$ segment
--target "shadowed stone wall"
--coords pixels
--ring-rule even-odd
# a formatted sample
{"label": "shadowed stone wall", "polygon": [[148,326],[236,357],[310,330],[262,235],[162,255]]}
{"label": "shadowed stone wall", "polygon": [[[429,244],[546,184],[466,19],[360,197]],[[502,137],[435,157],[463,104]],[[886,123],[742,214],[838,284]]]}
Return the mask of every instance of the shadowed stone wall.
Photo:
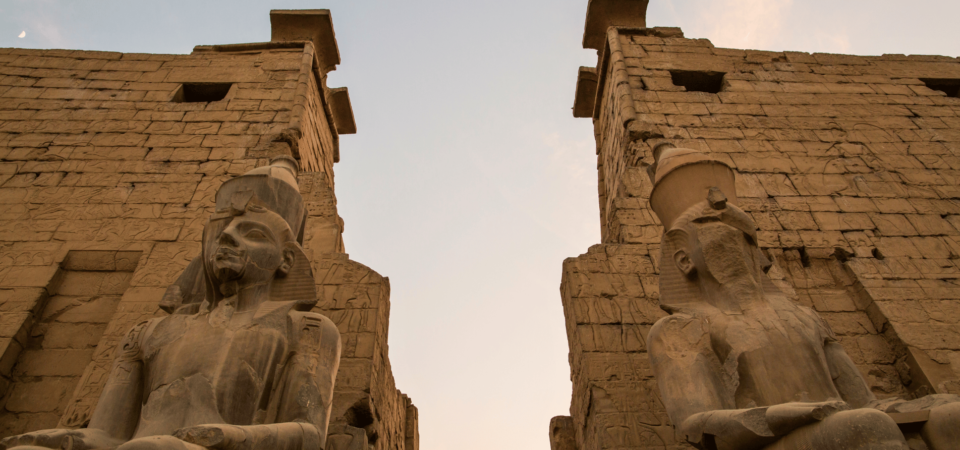
{"label": "shadowed stone wall", "polygon": [[593,118],[597,144],[602,243],[563,263],[562,299],[567,324],[573,389],[569,427],[576,443],[554,448],[605,449],[689,448],[677,441],[662,404],[646,351],[645,339],[652,324],[666,313],[658,308],[659,241],[663,230],[647,203],[652,185],[645,170],[653,161],[652,148],[663,141],[702,151],[736,168],[739,205],[759,223],[760,245],[775,263],[770,277],[791,299],[816,310],[828,322],[878,398],[960,392],[960,235],[960,99],[952,86],[960,86],[960,59],[937,56],[861,56],[757,51],[716,48],[705,39],[688,39],[676,28],[613,28],[608,30],[596,69],[581,68],[575,115]]}
{"label": "shadowed stone wall", "polygon": [[[56,426],[83,427],[95,406],[119,340],[133,324],[162,313],[157,307],[166,289],[200,251],[202,227],[213,210],[216,190],[225,180],[266,164],[273,155],[292,155],[301,165],[300,187],[309,213],[303,243],[312,263],[321,300],[316,309],[336,322],[343,336],[343,360],[336,385],[331,433],[350,437],[331,440],[331,449],[416,449],[416,408],[395,387],[388,357],[389,285],[387,279],[346,257],[342,240],[343,222],[336,210],[333,166],[339,159],[339,134],[355,132],[346,90],[326,87],[326,73],[339,62],[335,41],[287,41],[198,47],[188,56],[60,50],[0,49],[0,436]],[[63,301],[86,303],[99,294],[96,317],[70,333]],[[94,253],[116,255],[114,269],[76,268],[74,256]],[[222,98],[191,98],[191,88],[205,89],[223,86]],[[124,278],[104,292],[92,293],[96,277]],[[46,362],[51,351],[78,355]],[[31,383],[43,383],[45,394],[37,397]],[[76,339],[62,340],[64,332]]]}
{"label": "shadowed stone wall", "polygon": [[[46,295],[46,289],[17,289],[12,293],[25,301],[19,309],[24,312],[11,316],[21,325],[10,344],[13,368],[4,409],[0,414],[0,430],[4,435],[19,434],[30,430],[56,427],[67,407],[85,369],[95,357],[94,353],[130,282],[131,276],[140,257],[140,252],[92,251],[71,251],[67,255],[59,275],[52,281],[58,285],[50,290],[57,295]],[[14,363],[12,354],[18,347],[20,351]]]}

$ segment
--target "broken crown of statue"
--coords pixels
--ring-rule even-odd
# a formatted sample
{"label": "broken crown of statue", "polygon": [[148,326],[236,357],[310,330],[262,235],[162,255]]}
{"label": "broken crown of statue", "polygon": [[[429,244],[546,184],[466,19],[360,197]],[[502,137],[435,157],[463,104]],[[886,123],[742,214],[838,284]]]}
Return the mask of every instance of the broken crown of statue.
{"label": "broken crown of statue", "polygon": [[[661,244],[664,257],[671,255],[683,245],[672,235],[677,234],[697,234],[692,228],[699,223],[720,222],[741,231],[752,245],[753,257],[765,273],[772,266],[757,246],[758,242],[757,226],[750,215],[737,206],[738,199],[735,184],[735,172],[729,165],[695,150],[675,147],[671,144],[665,143],[657,146],[654,151],[656,162],[648,168],[648,173],[655,184],[650,196],[650,206],[664,227],[665,238]],[[693,287],[687,278],[674,264],[663,264],[660,283],[665,285],[661,292],[660,307],[670,313],[686,306],[694,307],[701,302],[701,296],[691,291]],[[739,309],[735,304],[715,304],[720,310]],[[760,277],[768,284],[766,277]]]}
{"label": "broken crown of statue", "polygon": [[3,439],[0,449],[9,448],[115,448],[121,450],[199,450],[210,447],[226,450],[311,449],[324,448],[341,348],[339,331],[328,317],[309,311],[318,300],[310,263],[300,245],[305,221],[304,203],[297,186],[297,164],[291,157],[278,157],[267,165],[225,182],[217,192],[215,210],[204,228],[201,255],[193,260],[163,298],[161,307],[174,314],[145,320],[133,326],[118,347],[111,370],[95,406],[87,404],[73,413],[86,428],[43,430]]}
{"label": "broken crown of statue", "polygon": [[308,311],[318,302],[309,261],[302,248],[306,216],[304,202],[297,183],[298,168],[296,160],[288,156],[279,156],[272,159],[268,165],[257,168],[225,182],[217,191],[215,211],[204,229],[202,255],[193,260],[176,282],[167,289],[160,306],[167,312],[194,313],[204,306],[212,308],[225,297],[230,295],[228,279],[215,267],[220,235],[235,217],[249,215],[281,227],[285,224],[290,233],[284,232],[287,247],[294,253],[294,263],[290,269],[278,274],[272,281],[271,298],[285,301],[296,301],[295,310]]}
{"label": "broken crown of statue", "polygon": [[[765,273],[772,265],[759,249],[756,222],[736,205],[735,171],[726,164],[697,151],[661,144],[654,149],[656,162],[648,171],[654,183],[649,203],[665,228],[661,244],[660,307],[672,314],[658,320],[648,335],[647,345],[665,409],[681,435],[699,448],[712,449],[907,449],[904,433],[919,433],[931,450],[955,449],[942,443],[956,441],[960,416],[960,398],[952,395],[936,395],[914,400],[876,399],[860,372],[825,321],[814,310],[793,303],[775,287]],[[900,417],[895,421],[889,414],[922,413],[922,418]],[[776,441],[778,447],[765,447]]]}

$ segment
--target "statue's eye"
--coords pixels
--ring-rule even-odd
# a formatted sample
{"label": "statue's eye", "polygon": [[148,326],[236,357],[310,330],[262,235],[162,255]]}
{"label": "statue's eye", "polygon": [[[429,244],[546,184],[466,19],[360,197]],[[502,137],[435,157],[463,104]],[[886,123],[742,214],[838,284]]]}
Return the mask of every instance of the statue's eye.
{"label": "statue's eye", "polygon": [[266,239],[267,237],[262,231],[255,229],[251,229],[253,230],[248,231],[245,235],[247,238],[260,240],[261,239]]}

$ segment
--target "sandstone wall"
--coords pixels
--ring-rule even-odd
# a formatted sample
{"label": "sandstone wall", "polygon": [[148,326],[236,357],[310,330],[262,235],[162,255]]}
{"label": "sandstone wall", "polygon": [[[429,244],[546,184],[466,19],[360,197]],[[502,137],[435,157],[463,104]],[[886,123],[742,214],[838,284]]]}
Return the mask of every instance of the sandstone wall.
{"label": "sandstone wall", "polygon": [[14,301],[22,302],[19,314],[4,314],[3,325],[15,331],[15,338],[9,342],[7,352],[21,351],[11,374],[4,411],[0,415],[0,429],[5,433],[18,433],[32,429],[55,427],[64,413],[85,369],[95,357],[94,353],[129,283],[142,252],[90,251],[75,250],[68,253],[56,280],[55,295],[47,296],[43,289],[31,288],[13,290]]}
{"label": "sandstone wall", "polygon": [[[349,437],[338,448],[367,450],[367,445],[376,449],[413,449],[418,447],[405,447],[405,435],[409,401],[395,386],[388,356],[387,336],[390,306],[389,299],[389,280],[363,265],[350,260],[347,255],[342,254],[325,254],[313,260],[320,298],[316,310],[330,317],[339,326],[343,345],[332,416],[331,433]],[[355,435],[357,429],[366,430],[365,436]]]}
{"label": "sandstone wall", "polygon": [[[325,78],[309,41],[197,47],[192,55],[162,55],[60,50],[0,49],[0,436],[56,426],[83,427],[95,406],[117,343],[133,323],[162,313],[157,306],[166,288],[200,251],[201,230],[213,208],[214,193],[223,181],[266,163],[272,155],[289,154],[301,160],[301,186],[309,214],[303,242],[312,259],[321,301],[317,309],[336,321],[344,337],[344,360],[337,382],[336,405],[341,415],[332,421],[347,426],[361,423],[346,416],[362,398],[374,420],[361,425],[374,449],[405,449],[409,404],[394,387],[386,346],[389,314],[389,287],[385,278],[345,257],[341,235],[343,223],[336,211],[332,165],[339,160],[338,135]],[[189,86],[207,87],[216,83],[229,85],[224,98],[212,101],[191,101]],[[95,309],[77,320],[71,310]],[[76,265],[90,259],[105,261],[100,265]],[[96,284],[89,280],[106,278],[117,282]]]}
{"label": "sandstone wall", "polygon": [[[775,263],[770,278],[794,300],[815,309],[828,321],[878,397],[960,392],[960,233],[960,101],[953,86],[960,86],[960,59],[936,56],[885,55],[878,57],[721,49],[702,39],[685,39],[679,29],[658,28],[640,29],[611,29],[598,66],[599,86],[594,117],[597,140],[603,243],[564,263],[561,289],[568,333],[574,389],[570,412],[578,446],[581,450],[617,448],[656,449],[678,447],[660,401],[644,347],[648,329],[664,313],[657,308],[661,227],[649,207],[651,148],[663,141],[709,153],[736,168],[740,206],[754,217],[760,228],[760,244]],[[722,79],[715,89],[686,82],[691,78]],[[633,101],[632,108],[611,105],[622,102],[625,89]]]}

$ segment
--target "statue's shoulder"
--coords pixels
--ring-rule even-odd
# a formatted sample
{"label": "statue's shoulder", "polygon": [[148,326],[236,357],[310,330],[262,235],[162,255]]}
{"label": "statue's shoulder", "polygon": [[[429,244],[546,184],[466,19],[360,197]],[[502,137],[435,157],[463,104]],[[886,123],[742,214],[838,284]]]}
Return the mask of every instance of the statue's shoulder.
{"label": "statue's shoulder", "polygon": [[159,317],[143,320],[137,323],[130,328],[118,346],[116,356],[117,358],[134,359],[142,357],[142,348],[153,329],[161,322],[170,316],[165,317]]}
{"label": "statue's shoulder", "polygon": [[788,305],[785,307],[781,306],[777,308],[779,313],[784,310],[789,315],[780,315],[781,319],[785,319],[789,320],[790,314],[811,329],[815,329],[825,341],[835,341],[839,340],[829,324],[817,311],[810,307],[796,303],[785,298],[781,301],[781,305]]}
{"label": "statue's shoulder", "polygon": [[336,330],[336,326],[330,318],[320,313],[312,311],[300,311],[291,309],[287,314],[293,323],[298,324],[308,323],[313,324],[325,324],[322,326],[331,326]]}
{"label": "statue's shoulder", "polygon": [[695,321],[699,322],[701,319],[699,314],[684,311],[682,312],[677,312],[660,318],[655,324],[655,326],[662,324],[681,324],[691,323]]}
{"label": "statue's shoulder", "polygon": [[690,342],[694,343],[700,341],[702,337],[709,335],[708,323],[701,314],[686,312],[679,312],[660,318],[651,329],[648,340],[651,341],[651,345],[660,344],[664,342],[670,342],[671,346],[681,342]]}
{"label": "statue's shoulder", "polygon": [[677,326],[685,327],[691,324],[704,324],[706,316],[703,312],[683,310],[668,315],[661,318],[655,323],[654,327]]}
{"label": "statue's shoulder", "polygon": [[821,319],[818,313],[812,308],[799,303],[796,301],[790,299],[783,295],[775,295],[767,297],[767,300],[779,314],[782,313],[791,314],[808,318],[819,320]]}
{"label": "statue's shoulder", "polygon": [[302,311],[290,310],[287,315],[289,319],[292,340],[299,350],[321,351],[336,347],[338,355],[340,347],[340,335],[337,325],[329,318],[322,314],[310,311]]}

